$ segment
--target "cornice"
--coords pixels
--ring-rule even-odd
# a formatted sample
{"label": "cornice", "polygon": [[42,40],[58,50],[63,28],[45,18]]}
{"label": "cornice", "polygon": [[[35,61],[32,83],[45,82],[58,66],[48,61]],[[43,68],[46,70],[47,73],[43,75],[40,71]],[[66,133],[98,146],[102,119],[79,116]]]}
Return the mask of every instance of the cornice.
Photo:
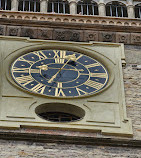
{"label": "cornice", "polygon": [[54,143],[69,144],[86,145],[90,145],[95,146],[100,145],[109,146],[124,147],[137,148],[141,148],[141,140],[124,139],[114,138],[102,138],[92,137],[74,136],[66,136],[57,134],[55,135],[49,134],[33,133],[9,132],[0,132],[0,139],[8,140],[21,141],[31,141],[43,143]]}
{"label": "cornice", "polygon": [[[117,32],[120,27],[120,32],[122,29],[126,32],[128,29],[128,31],[132,30],[132,32],[141,32],[141,19],[120,18],[118,17],[107,17],[94,16],[80,15],[60,14],[45,13],[25,12],[5,11],[1,10],[3,11],[0,11],[0,19],[1,17],[0,23],[2,24],[6,23],[5,24],[11,25],[13,24],[20,25],[24,25],[41,26],[48,24],[51,25],[52,23],[52,27],[55,27],[56,23],[58,27],[63,25],[63,26],[79,27],[83,28],[87,27],[89,29],[94,28],[96,27],[97,29],[105,28],[103,29],[114,28],[112,29],[117,28]],[[126,27],[127,30],[125,30]]]}

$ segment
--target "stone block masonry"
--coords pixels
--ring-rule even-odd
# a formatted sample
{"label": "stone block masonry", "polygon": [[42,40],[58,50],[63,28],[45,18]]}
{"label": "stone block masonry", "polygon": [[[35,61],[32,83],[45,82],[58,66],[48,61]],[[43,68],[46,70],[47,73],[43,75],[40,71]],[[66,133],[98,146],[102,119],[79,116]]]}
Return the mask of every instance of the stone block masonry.
{"label": "stone block masonry", "polygon": [[[16,130],[11,130],[10,132],[17,133],[15,132],[24,133],[36,134],[34,139],[29,141],[25,140],[26,141],[18,141],[14,140],[14,136],[9,140],[0,139],[0,158],[114,158],[112,157],[119,158],[141,158],[141,150],[139,146],[141,145],[141,72],[140,68],[141,62],[141,46],[136,46],[126,45],[125,48],[126,61],[127,65],[123,69],[124,82],[127,111],[128,117],[132,119],[133,127],[133,138],[129,138],[123,137],[123,138],[115,136],[103,136],[99,133],[79,132],[66,131],[52,130],[22,129],[18,131]],[[74,144],[75,138],[73,137],[74,140],[69,139],[66,141],[61,140],[56,143],[49,138],[47,134],[53,135],[68,136],[85,137],[90,139],[97,138],[101,139],[106,141],[106,145],[102,143],[98,145],[96,144],[98,143],[93,141],[93,145],[89,145],[89,142],[85,145],[78,142]],[[36,141],[39,134],[44,134],[44,139]],[[4,136],[8,139],[6,134],[9,130],[0,129],[0,132],[5,132]],[[132,142],[130,147],[125,145],[125,141],[128,143]],[[121,145],[117,146],[116,140],[117,142],[120,140]],[[47,137],[49,142],[43,142]],[[138,147],[133,145],[138,143]],[[112,141],[112,145],[110,144]]]}
{"label": "stone block masonry", "polygon": [[141,151],[139,148],[115,147],[101,146],[81,145],[63,144],[49,143],[45,143],[25,142],[21,141],[15,142],[17,141],[12,141],[0,140],[0,158],[114,158],[141,158]]}

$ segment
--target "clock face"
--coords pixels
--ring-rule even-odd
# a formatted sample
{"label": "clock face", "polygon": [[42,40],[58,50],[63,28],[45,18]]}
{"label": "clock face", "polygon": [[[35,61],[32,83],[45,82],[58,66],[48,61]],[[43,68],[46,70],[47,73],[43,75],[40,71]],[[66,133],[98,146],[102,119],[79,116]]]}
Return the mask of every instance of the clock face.
{"label": "clock face", "polygon": [[36,51],[28,53],[20,57],[15,60],[11,67],[11,73],[14,80],[19,86],[31,92],[42,95],[49,96],[64,98],[65,97],[75,97],[86,96],[97,93],[97,92],[102,90],[106,85],[108,81],[108,73],[105,67],[100,63],[96,60],[86,55],[71,51],[59,50],[39,50],[41,51]]}

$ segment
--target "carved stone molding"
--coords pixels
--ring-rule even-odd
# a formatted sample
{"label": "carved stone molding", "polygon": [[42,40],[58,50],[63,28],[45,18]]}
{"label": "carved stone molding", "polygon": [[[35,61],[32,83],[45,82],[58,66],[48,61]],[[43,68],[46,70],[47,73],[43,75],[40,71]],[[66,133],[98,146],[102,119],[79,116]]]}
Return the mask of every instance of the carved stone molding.
{"label": "carved stone molding", "polygon": [[46,13],[28,12],[20,12],[8,11],[0,10],[0,18],[8,19],[12,20],[13,19],[20,20],[18,19],[34,21],[39,22],[37,21],[44,22],[57,22],[75,24],[96,24],[103,25],[103,24],[107,26],[109,25],[118,26],[126,26],[137,27],[141,27],[141,23],[140,19],[131,19],[127,18],[111,17],[107,17],[93,16],[81,15],[75,14],[77,15],[63,14],[59,14],[53,13],[55,14],[50,13]]}
{"label": "carved stone molding", "polygon": [[7,26],[6,35],[9,36],[20,36],[21,28],[22,27],[16,26]]}
{"label": "carved stone molding", "polygon": [[106,42],[115,42],[115,33],[113,32],[100,32],[99,35],[99,41]]}
{"label": "carved stone molding", "polygon": [[131,43],[136,44],[141,44],[141,34],[135,33],[131,33]]}
{"label": "carved stone molding", "polygon": [[103,31],[94,30],[96,29],[91,30],[87,28],[86,30],[82,29],[80,29],[78,30],[71,27],[69,28],[71,29],[66,28],[62,29],[63,28],[44,27],[39,27],[41,26],[36,27],[22,26],[18,26],[14,25],[12,26],[0,25],[0,35],[7,36],[30,37],[28,38],[35,39],[46,39],[50,40],[67,41],[72,41],[81,42],[86,41],[84,42],[95,41],[108,42],[121,43],[128,44],[141,45],[141,33],[117,32],[107,30]]}
{"label": "carved stone molding", "polygon": [[84,30],[84,41],[98,41],[98,32],[94,31],[90,31],[86,30],[85,32]]}
{"label": "carved stone molding", "polygon": [[130,44],[131,43],[130,39],[131,41],[131,37],[130,33],[122,33],[118,32],[120,33],[116,33],[116,42],[119,43]]}
{"label": "carved stone molding", "polygon": [[80,30],[69,30],[65,29],[67,30],[61,29],[55,29],[53,33],[53,38],[54,40],[65,41],[63,40],[68,41],[74,41],[78,42],[79,41],[83,41],[83,32]]}

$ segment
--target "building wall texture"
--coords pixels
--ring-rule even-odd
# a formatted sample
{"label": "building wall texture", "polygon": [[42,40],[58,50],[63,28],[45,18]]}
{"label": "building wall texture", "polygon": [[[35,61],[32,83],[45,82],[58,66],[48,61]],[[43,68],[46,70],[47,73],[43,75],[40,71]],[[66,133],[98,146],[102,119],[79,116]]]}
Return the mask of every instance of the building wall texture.
{"label": "building wall texture", "polygon": [[[101,16],[88,16],[74,15],[52,14],[46,14],[44,9],[42,13],[17,12],[17,1],[13,1],[13,12],[0,10],[0,35],[9,36],[28,37],[32,39],[37,39],[69,41],[83,42],[92,41],[108,42],[125,43],[125,53],[126,65],[123,69],[124,84],[127,113],[128,118],[131,118],[133,127],[133,137],[105,136],[98,132],[93,133],[91,132],[79,132],[69,131],[37,129],[28,129],[22,128],[19,130],[8,130],[0,128],[0,158],[72,158],[119,158],[141,158],[141,23],[140,19],[134,19],[133,12],[134,6],[140,2],[139,0],[135,1],[130,0],[121,2],[126,4],[128,7],[128,18],[119,18],[103,16],[103,10],[101,10]],[[96,3],[104,5],[111,0],[99,1]]]}
{"label": "building wall texture", "polygon": [[140,83],[141,77],[141,67],[140,69],[141,61],[141,54],[140,50],[141,48],[137,46],[125,46],[125,51],[127,64],[125,68],[123,69],[124,81],[125,90],[126,102],[128,116],[132,119],[134,134],[134,138],[137,139],[141,139],[141,102],[141,81]]}
{"label": "building wall texture", "polygon": [[81,145],[62,144],[48,143],[39,143],[29,142],[25,142],[19,141],[21,142],[9,141],[1,140],[0,143],[0,151],[1,149],[0,157],[5,158],[114,158],[140,158],[141,156],[141,152],[139,148],[115,147],[101,146]]}
{"label": "building wall texture", "polygon": [[[141,55],[140,51],[141,47],[139,46],[125,45],[126,65],[123,69],[124,82],[125,90],[125,96],[126,100],[127,112],[128,117],[132,119],[133,129],[133,138],[122,137],[114,136],[103,136],[99,133],[87,133],[66,131],[52,130],[47,130],[25,129],[21,129],[20,133],[41,134],[45,134],[44,139],[48,137],[48,134],[55,135],[69,136],[82,137],[96,138],[105,139],[106,145],[102,144],[102,143],[98,145],[93,141],[92,145],[88,142],[84,144],[78,141],[77,143],[69,143],[69,141],[66,143],[65,139],[60,141],[56,142],[52,139],[45,143],[44,140],[36,142],[36,138],[33,140],[29,140],[21,141],[20,139],[17,141],[12,138],[14,140],[8,140],[0,139],[0,158],[34,158],[63,158],[61,157],[68,158],[66,157],[72,158],[76,157],[83,158],[113,158],[111,157],[120,158],[141,158],[140,139],[141,141],[141,87],[141,81],[140,83],[141,77]],[[129,146],[124,144],[124,140],[128,142],[135,141],[131,143],[138,143],[139,146],[133,147],[135,145],[133,144]],[[0,132],[10,132],[7,130],[1,129]],[[119,140],[121,141],[121,146],[115,142]],[[20,132],[17,130],[10,130],[14,133]],[[112,139],[113,142],[111,146],[110,142]]]}

